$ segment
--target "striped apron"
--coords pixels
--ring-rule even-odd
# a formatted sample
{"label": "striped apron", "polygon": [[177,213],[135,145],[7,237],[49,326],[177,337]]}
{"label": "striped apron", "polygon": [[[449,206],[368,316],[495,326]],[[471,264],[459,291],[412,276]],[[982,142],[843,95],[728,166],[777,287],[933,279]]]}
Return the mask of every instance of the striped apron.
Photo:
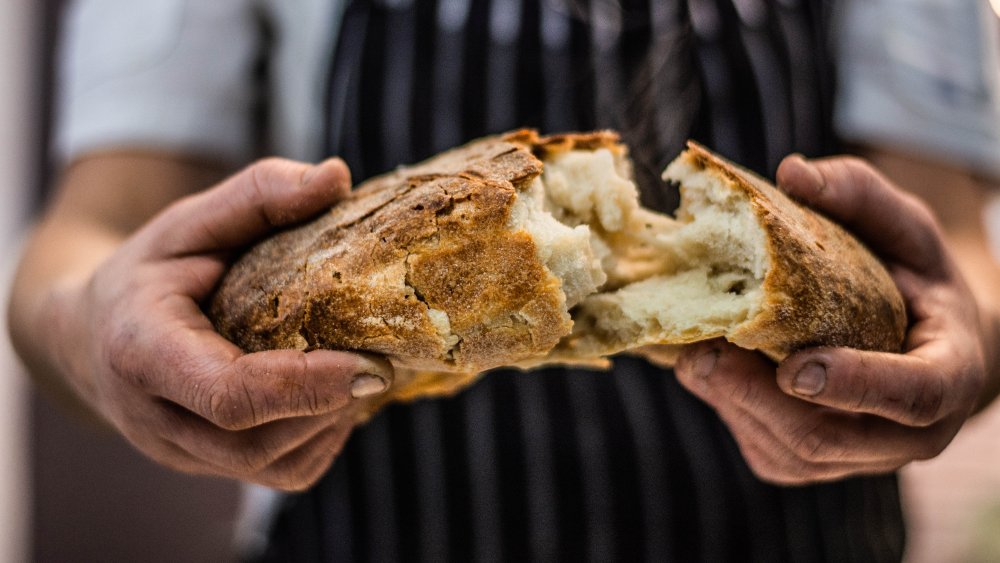
{"label": "striped apron", "polygon": [[[895,476],[862,478],[815,486],[783,488],[762,483],[751,474],[727,430],[712,410],[686,392],[671,373],[634,358],[621,358],[608,374],[572,369],[493,373],[456,397],[391,406],[354,434],[328,474],[310,491],[287,498],[274,524],[265,561],[503,561],[796,562],[899,561],[902,555],[904,533]],[[326,135],[327,153],[343,156],[358,181],[480,136],[526,126],[549,132],[614,127],[631,147],[644,205],[668,212],[679,198],[657,175],[690,137],[757,171],[771,176],[782,156],[793,151],[817,156],[837,150],[831,130],[832,70],[826,48],[827,13],[823,2],[796,0],[353,0],[345,12],[329,68]]]}

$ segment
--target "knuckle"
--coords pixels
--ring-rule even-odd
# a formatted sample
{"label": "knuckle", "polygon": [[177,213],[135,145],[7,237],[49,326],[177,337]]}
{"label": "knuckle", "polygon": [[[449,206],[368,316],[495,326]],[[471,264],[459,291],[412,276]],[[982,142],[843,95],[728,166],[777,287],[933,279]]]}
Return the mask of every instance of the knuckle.
{"label": "knuckle", "polygon": [[250,445],[243,448],[238,452],[234,462],[239,464],[249,474],[256,474],[262,472],[275,463],[280,456],[280,452],[271,445],[258,442],[255,442]]}
{"label": "knuckle", "polygon": [[914,389],[905,407],[909,423],[915,426],[922,427],[928,426],[940,420],[944,403],[945,390],[943,377],[934,377],[926,379]]}
{"label": "knuckle", "polygon": [[297,480],[302,490],[307,489],[314,485],[323,477],[332,461],[330,454],[326,454],[321,458],[319,462],[305,468],[300,472]]}
{"label": "knuckle", "polygon": [[797,438],[791,446],[793,453],[801,460],[813,460],[822,456],[825,452],[825,445],[823,437],[819,435],[817,431],[811,431]]}
{"label": "knuckle", "polygon": [[867,190],[872,180],[877,174],[873,166],[866,160],[856,156],[848,155],[838,157],[830,160],[830,174],[843,180],[847,183],[860,189],[862,194]]}
{"label": "knuckle", "polygon": [[839,362],[837,375],[843,384],[843,392],[851,397],[845,401],[849,410],[856,412],[870,412],[882,404],[882,395],[876,385],[876,381],[869,368],[865,363],[865,357],[860,351],[851,350],[850,361]]}
{"label": "knuckle", "polygon": [[268,158],[256,162],[249,167],[248,172],[248,187],[244,192],[249,200],[254,203],[265,201],[268,181],[268,175],[275,165],[274,158]]}
{"label": "knuckle", "polygon": [[308,464],[302,467],[300,473],[300,479],[308,487],[318,482],[327,471],[335,459],[339,456],[342,442],[336,434],[331,439],[323,440],[323,442],[316,450],[315,454]]}
{"label": "knuckle", "polygon": [[290,415],[316,415],[322,411],[322,403],[317,386],[308,382],[305,354],[299,353],[293,368],[280,379],[280,384],[276,386],[273,392],[275,396],[273,402],[285,405]]}
{"label": "knuckle", "polygon": [[322,475],[322,473],[315,475],[301,475],[295,472],[292,472],[281,480],[279,488],[289,492],[302,492],[308,490],[311,486],[317,482]]}
{"label": "knuckle", "polygon": [[285,464],[279,468],[269,468],[269,474],[266,478],[269,485],[282,490],[290,492],[300,492],[306,490],[318,481],[322,476],[325,471],[325,467],[322,467],[318,470],[311,468],[304,464]]}
{"label": "knuckle", "polygon": [[741,383],[733,385],[728,394],[730,401],[743,405],[754,405],[757,401],[758,395],[756,387],[753,380],[746,378]]}
{"label": "knuckle", "polygon": [[741,440],[739,443],[741,453],[747,466],[753,474],[759,478],[764,479],[773,472],[773,464],[769,458],[762,452],[759,446],[751,446]]}
{"label": "knuckle", "polygon": [[119,324],[111,330],[108,336],[104,350],[104,364],[111,375],[121,382],[143,389],[148,389],[150,385],[150,374],[142,367],[142,362],[138,361],[139,337],[139,328],[134,322],[128,321]]}
{"label": "knuckle", "polygon": [[270,177],[276,170],[279,170],[287,164],[286,160],[279,157],[272,156],[259,159],[251,164],[246,169],[252,183],[264,188],[269,183]]}
{"label": "knuckle", "polygon": [[349,431],[345,432],[335,426],[332,426],[308,444],[300,449],[294,457],[285,462],[277,473],[281,488],[292,491],[299,491],[307,489],[319,481],[340,453]]}
{"label": "knuckle", "polygon": [[753,475],[759,480],[763,482],[770,483],[774,482],[778,478],[780,474],[772,464],[766,461],[761,460],[758,456],[744,453],[748,468]]}
{"label": "knuckle", "polygon": [[317,415],[332,411],[338,397],[326,392],[322,381],[315,381],[308,375],[304,353],[296,353],[297,360],[293,362],[282,362],[279,368],[256,361],[237,360],[244,394],[252,414],[258,422],[280,418]]}
{"label": "knuckle", "polygon": [[786,459],[780,469],[776,474],[772,482],[784,486],[800,486],[814,483],[824,479],[824,465],[808,460],[798,459],[791,457]]}
{"label": "knuckle", "polygon": [[857,412],[866,412],[872,409],[878,402],[875,398],[876,394],[875,390],[865,381],[860,381],[854,398],[850,403],[850,410]]}
{"label": "knuckle", "polygon": [[811,470],[807,465],[800,460],[789,458],[779,463],[766,460],[748,461],[749,468],[756,478],[763,482],[781,486],[792,486],[804,484],[810,480]]}
{"label": "knuckle", "polygon": [[259,168],[259,169],[268,170],[280,168],[287,165],[289,161],[283,158],[275,156],[268,156],[270,157],[265,157],[258,160],[253,164],[251,166]]}
{"label": "knuckle", "polygon": [[241,430],[254,425],[256,421],[256,415],[252,397],[242,392],[238,392],[229,385],[223,384],[218,384],[210,387],[205,394],[207,404],[203,411],[207,413],[209,420],[219,427],[228,430]]}
{"label": "knuckle", "polygon": [[285,176],[295,168],[293,161],[278,157],[268,157],[259,160],[250,165],[247,170],[247,174],[249,181],[249,195],[259,201],[265,200],[277,180]]}
{"label": "knuckle", "polygon": [[308,416],[316,415],[322,412],[322,404],[326,402],[320,399],[317,389],[314,387],[302,387],[292,391],[295,397],[296,411],[303,413]]}
{"label": "knuckle", "polygon": [[734,436],[749,471],[759,480],[766,483],[781,485],[790,485],[799,484],[796,480],[809,473],[807,463],[786,454],[784,448],[777,444],[761,443],[759,433],[748,433],[736,432]]}
{"label": "knuckle", "polygon": [[197,465],[190,460],[178,454],[175,447],[171,447],[167,442],[162,442],[147,449],[137,447],[141,451],[157,463],[165,466],[173,470],[186,473],[195,473]]}
{"label": "knuckle", "polygon": [[268,402],[285,405],[284,412],[278,413],[279,415],[296,416],[313,416],[324,413],[322,406],[324,402],[320,400],[317,390],[315,388],[296,383],[287,385],[287,389],[283,392],[284,396]]}
{"label": "knuckle", "polygon": [[853,155],[845,155],[836,159],[847,173],[854,175],[856,178],[865,175],[870,175],[875,173],[875,169],[866,159]]}
{"label": "knuckle", "polygon": [[269,157],[256,161],[246,169],[246,188],[242,191],[251,205],[256,206],[262,205],[269,200],[274,189],[282,176],[282,172],[290,168],[290,161],[277,157]]}
{"label": "knuckle", "polygon": [[809,420],[799,429],[791,433],[788,446],[799,461],[817,461],[826,459],[836,454],[834,441],[821,420]]}
{"label": "knuckle", "polygon": [[105,348],[105,363],[114,375],[123,380],[129,380],[133,371],[131,359],[132,352],[135,348],[135,343],[137,336],[133,323],[126,323],[111,330],[107,340],[107,344]]}

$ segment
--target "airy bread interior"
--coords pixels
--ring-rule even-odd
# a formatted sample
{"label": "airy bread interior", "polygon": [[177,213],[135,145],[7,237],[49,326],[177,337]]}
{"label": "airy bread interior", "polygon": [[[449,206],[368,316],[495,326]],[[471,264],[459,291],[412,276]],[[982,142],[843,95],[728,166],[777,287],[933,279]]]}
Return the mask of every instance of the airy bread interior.
{"label": "airy bread interior", "polygon": [[765,234],[751,210],[751,203],[744,191],[732,188],[727,178],[682,155],[668,167],[663,178],[681,185],[681,204],[674,218],[642,208],[626,157],[604,148],[593,151],[572,150],[547,157],[543,174],[519,194],[508,223],[511,229],[528,231],[537,242],[539,257],[560,280],[574,324],[573,333],[563,341],[573,348],[563,356],[593,357],[647,344],[680,344],[724,335],[755,315],[763,301],[762,283],[769,267]]}

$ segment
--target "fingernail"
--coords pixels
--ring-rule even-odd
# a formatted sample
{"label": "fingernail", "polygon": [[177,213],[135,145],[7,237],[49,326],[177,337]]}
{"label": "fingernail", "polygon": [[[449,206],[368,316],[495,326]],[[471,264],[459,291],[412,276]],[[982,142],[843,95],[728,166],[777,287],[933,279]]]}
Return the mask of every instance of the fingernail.
{"label": "fingernail", "polygon": [[812,397],[822,392],[825,386],[826,378],[826,369],[824,365],[814,362],[809,362],[802,367],[797,374],[793,382],[792,387],[793,391],[800,395]]}
{"label": "fingernail", "polygon": [[370,374],[360,374],[354,378],[351,384],[351,395],[355,398],[363,398],[379,394],[385,391],[387,387],[386,381],[378,376]]}
{"label": "fingernail", "polygon": [[714,369],[720,352],[716,349],[712,349],[703,353],[696,358],[692,366],[692,372],[695,377],[702,379],[707,378]]}

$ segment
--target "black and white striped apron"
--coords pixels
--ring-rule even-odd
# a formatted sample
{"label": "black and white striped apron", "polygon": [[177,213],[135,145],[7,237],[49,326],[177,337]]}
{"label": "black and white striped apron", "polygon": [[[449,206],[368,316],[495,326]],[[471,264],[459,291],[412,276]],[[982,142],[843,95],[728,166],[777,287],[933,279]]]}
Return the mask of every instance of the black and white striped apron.
{"label": "black and white striped apron", "polygon": [[[355,433],[329,473],[311,491],[288,497],[272,529],[268,561],[480,561],[875,562],[900,560],[904,534],[895,477],[862,478],[811,487],[781,488],[761,483],[750,473],[728,431],[711,410],[681,388],[671,373],[632,358],[621,358],[609,374],[569,369],[493,373],[457,397],[391,406]],[[345,158],[357,181],[483,135],[530,125],[546,132],[614,127],[632,147],[644,204],[671,211],[678,196],[656,178],[689,136],[764,174],[772,174],[782,156],[793,151],[812,155],[832,152],[831,109],[832,72],[825,48],[825,3],[800,0],[352,0],[343,19],[329,77],[327,150]]]}

